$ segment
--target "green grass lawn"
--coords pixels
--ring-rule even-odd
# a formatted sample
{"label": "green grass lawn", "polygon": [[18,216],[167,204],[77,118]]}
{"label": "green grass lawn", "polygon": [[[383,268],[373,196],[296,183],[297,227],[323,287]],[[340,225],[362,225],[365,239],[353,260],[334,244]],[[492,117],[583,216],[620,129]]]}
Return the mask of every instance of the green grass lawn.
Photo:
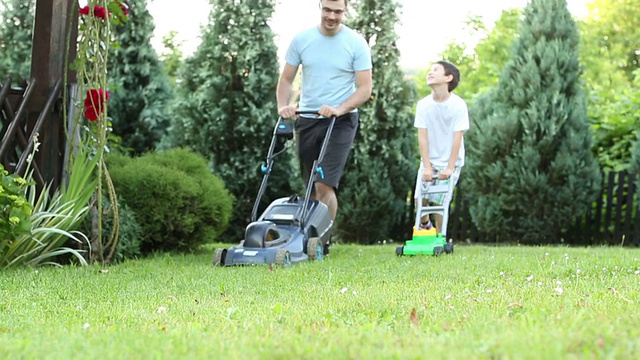
{"label": "green grass lawn", "polygon": [[69,359],[82,358],[119,359],[254,359],[258,358],[353,359],[640,359],[640,250],[615,248],[515,247],[458,246],[454,255],[437,257],[396,257],[394,246],[335,245],[329,259],[282,268],[256,267],[212,268],[211,251],[185,256],[159,256],[108,267],[20,269],[0,272],[0,359]]}

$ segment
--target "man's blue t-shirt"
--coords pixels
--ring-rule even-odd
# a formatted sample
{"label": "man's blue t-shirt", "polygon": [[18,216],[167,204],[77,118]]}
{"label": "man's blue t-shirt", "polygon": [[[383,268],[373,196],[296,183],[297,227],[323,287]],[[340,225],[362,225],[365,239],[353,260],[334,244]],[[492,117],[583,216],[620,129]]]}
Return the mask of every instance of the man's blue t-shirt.
{"label": "man's blue t-shirt", "polygon": [[302,92],[299,107],[300,111],[316,111],[323,105],[338,106],[348,99],[356,90],[355,81],[355,72],[372,69],[372,63],[370,50],[366,41],[360,34],[343,24],[339,33],[333,36],[324,36],[316,26],[300,33],[292,40],[285,57],[285,61],[292,66],[302,65]]}

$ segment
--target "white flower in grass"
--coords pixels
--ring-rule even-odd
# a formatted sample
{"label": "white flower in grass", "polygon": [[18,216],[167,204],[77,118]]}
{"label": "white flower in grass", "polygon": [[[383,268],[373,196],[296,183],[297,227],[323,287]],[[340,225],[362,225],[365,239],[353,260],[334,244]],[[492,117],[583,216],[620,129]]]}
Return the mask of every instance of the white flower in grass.
{"label": "white flower in grass", "polygon": [[160,306],[157,310],[156,312],[159,313],[163,313],[167,311],[167,308],[164,306]]}
{"label": "white flower in grass", "polygon": [[563,288],[559,287],[558,287],[554,289],[558,295],[562,295],[564,291]]}
{"label": "white flower in grass", "polygon": [[347,289],[349,288],[345,287],[341,289],[340,292],[340,293],[344,294],[349,290]]}
{"label": "white flower in grass", "polygon": [[607,268],[605,267],[604,266],[602,270],[604,271],[607,271]]}
{"label": "white flower in grass", "polygon": [[501,271],[500,274],[502,276],[504,276],[505,272],[504,274],[504,271]]}
{"label": "white flower in grass", "polygon": [[77,311],[82,311],[83,310],[82,306],[79,306],[79,304],[76,308]]}
{"label": "white flower in grass", "polygon": [[446,297],[445,295],[445,300],[448,300],[452,298],[452,295],[447,295]]}
{"label": "white flower in grass", "polygon": [[526,280],[530,282],[531,281],[534,279],[534,275],[531,275],[527,277]]}
{"label": "white flower in grass", "polygon": [[556,280],[556,284],[559,286],[563,285],[562,284],[562,282],[558,280],[557,282]]}
{"label": "white flower in grass", "polygon": [[89,323],[85,323],[83,326],[83,329],[87,329],[91,326],[90,325]]}
{"label": "white flower in grass", "polygon": [[640,270],[636,270],[635,273],[635,275],[640,275]]}
{"label": "white flower in grass", "polygon": [[554,261],[553,260],[551,264],[554,265],[557,263]]}
{"label": "white flower in grass", "polygon": [[547,252],[546,251],[545,256],[549,256],[549,253]]}
{"label": "white flower in grass", "polygon": [[537,282],[538,287],[539,286],[542,286],[542,282]]}
{"label": "white flower in grass", "polygon": [[351,293],[355,296],[357,295],[357,292],[355,290]]}
{"label": "white flower in grass", "polygon": [[581,270],[579,269],[577,269],[576,274],[579,274],[577,275],[581,274]]}
{"label": "white flower in grass", "polygon": [[492,289],[488,289],[487,288],[486,293],[491,293],[494,291]]}

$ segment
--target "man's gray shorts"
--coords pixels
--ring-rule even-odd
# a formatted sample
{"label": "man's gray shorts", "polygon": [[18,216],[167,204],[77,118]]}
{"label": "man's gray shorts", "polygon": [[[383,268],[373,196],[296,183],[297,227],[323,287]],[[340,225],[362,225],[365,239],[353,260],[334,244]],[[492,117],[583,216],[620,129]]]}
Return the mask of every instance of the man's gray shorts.
{"label": "man's gray shorts", "polygon": [[[349,113],[337,118],[325,153],[323,161],[318,165],[322,167],[324,174],[324,179],[319,175],[316,176],[316,181],[331,186],[336,189],[338,188],[340,179],[342,175],[358,128],[359,117],[358,113]],[[326,134],[327,129],[330,123],[330,119],[326,118],[311,118],[299,117],[295,123],[295,131],[298,154],[300,162],[300,167],[306,183],[308,182],[313,163],[319,156],[322,144]]]}

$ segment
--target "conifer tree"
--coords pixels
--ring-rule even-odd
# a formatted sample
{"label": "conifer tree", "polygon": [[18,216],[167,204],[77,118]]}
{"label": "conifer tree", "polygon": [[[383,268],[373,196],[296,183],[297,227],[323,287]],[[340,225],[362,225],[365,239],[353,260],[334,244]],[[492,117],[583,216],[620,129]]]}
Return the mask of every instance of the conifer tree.
{"label": "conifer tree", "polygon": [[1,15],[0,28],[0,81],[4,81],[6,77],[11,77],[13,86],[21,86],[29,79],[31,67],[31,57],[33,30],[35,18],[35,0],[1,0],[3,11]]}
{"label": "conifer tree", "polygon": [[399,20],[400,5],[395,1],[360,0],[351,5],[358,15],[349,25],[364,35],[372,48],[373,72],[373,91],[371,99],[359,109],[361,122],[351,155],[346,168],[339,193],[339,207],[336,231],[341,241],[357,242],[366,244],[388,239],[404,240],[410,231],[413,218],[408,200],[413,188],[418,164],[418,151],[412,114],[415,103],[415,90],[411,83],[405,80],[403,72],[399,65],[400,54],[396,44],[398,37],[394,29]]}
{"label": "conifer tree", "polygon": [[[226,234],[225,241],[236,242],[240,240],[250,219],[252,209],[262,178],[260,167],[266,156],[275,124],[278,118],[275,96],[279,73],[274,35],[268,24],[274,10],[274,0],[213,0],[208,25],[203,29],[202,42],[194,54],[185,61],[180,77],[178,101],[174,111],[169,139],[172,146],[181,146],[190,148],[208,158],[213,172],[221,178],[236,199],[231,222]],[[291,195],[290,178],[298,178],[298,173],[287,170],[290,160],[289,153],[285,152],[277,157],[269,182],[268,191],[262,202],[267,205],[274,197]]]}
{"label": "conifer tree", "polygon": [[524,243],[548,243],[559,242],[562,231],[568,228],[579,214],[583,214],[598,192],[601,176],[590,152],[591,140],[586,117],[586,101],[580,78],[581,72],[578,60],[578,31],[564,0],[532,0],[526,8],[512,51],[512,58],[503,70],[497,86],[476,101],[477,107],[472,110],[472,123],[467,140],[467,164],[464,184],[471,202],[470,209],[474,221],[478,228],[498,235],[501,241],[516,241]]}
{"label": "conifer tree", "polygon": [[111,86],[111,99],[109,103],[109,114],[113,123],[113,133],[122,138],[122,146],[135,154],[139,154],[150,151],[155,150],[166,131],[169,125],[168,105],[173,96],[173,91],[156,53],[150,42],[155,27],[153,19],[147,9],[147,0],[128,0],[129,14],[126,22],[114,28],[116,47],[112,47],[108,63]]}

